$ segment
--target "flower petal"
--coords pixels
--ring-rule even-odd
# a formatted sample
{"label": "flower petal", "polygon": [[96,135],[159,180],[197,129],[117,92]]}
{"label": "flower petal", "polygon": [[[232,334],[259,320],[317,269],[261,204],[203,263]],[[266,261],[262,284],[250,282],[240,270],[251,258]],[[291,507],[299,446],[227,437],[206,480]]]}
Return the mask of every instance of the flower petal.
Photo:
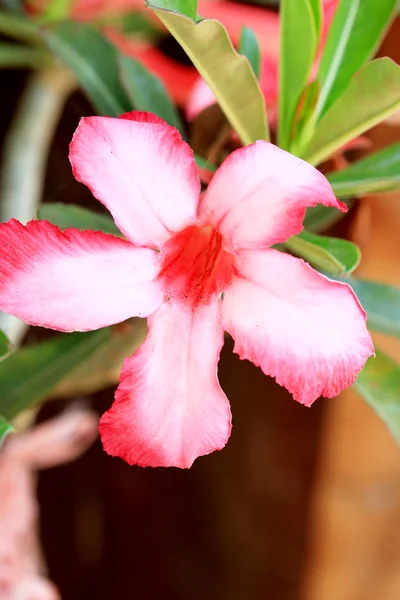
{"label": "flower petal", "polygon": [[326,178],[316,168],[272,144],[262,141],[258,141],[252,145],[236,150],[224,162],[215,174],[200,204],[199,215],[206,222],[218,228],[233,249],[244,248],[265,248],[273,244],[283,242],[301,231],[306,208],[320,204],[346,210],[345,205],[337,200]]}
{"label": "flower petal", "polygon": [[160,247],[175,232],[193,223],[195,219],[200,190],[200,184],[192,150],[181,138],[178,131],[153,115],[133,112],[129,120],[125,114],[123,119],[103,117],[82,118],[70,146],[70,158],[75,178],[89,187],[94,196],[110,210],[118,226],[128,239],[139,245]]}
{"label": "flower petal", "polygon": [[144,343],[134,355],[125,360],[120,383],[113,406],[103,416],[100,422],[100,432],[105,450],[111,455],[121,457],[129,463],[144,466],[175,466],[188,469],[198,456],[220,449],[226,444],[231,428],[231,418],[229,404],[219,385],[217,377],[217,362],[223,342],[223,332],[220,322],[220,304],[216,302],[201,306],[195,312],[169,301],[149,320],[149,333]]}
{"label": "flower petal", "polygon": [[243,359],[249,359],[291,392],[296,400],[309,406],[320,396],[334,397],[344,388],[353,384],[357,375],[374,351],[370,335],[365,324],[365,314],[350,287],[346,284],[331,281],[315,271],[304,261],[274,250],[258,251],[240,251],[238,259],[238,270],[240,274],[225,293],[222,309],[222,324],[235,340],[234,350]]}
{"label": "flower petal", "polygon": [[160,285],[155,280],[158,270],[156,266],[157,253],[149,249],[137,248],[127,241],[98,232],[67,229],[64,233],[46,221],[32,221],[25,226],[13,219],[7,223],[0,224],[0,310],[13,314],[30,324],[43,326],[63,331],[86,331],[117,323],[133,316],[147,317],[158,309],[164,299]]}

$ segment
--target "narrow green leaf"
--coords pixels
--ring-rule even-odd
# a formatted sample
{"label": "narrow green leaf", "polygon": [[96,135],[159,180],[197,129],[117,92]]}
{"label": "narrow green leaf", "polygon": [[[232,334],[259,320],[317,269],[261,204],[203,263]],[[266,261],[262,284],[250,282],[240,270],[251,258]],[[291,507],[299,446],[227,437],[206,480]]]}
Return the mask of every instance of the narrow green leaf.
{"label": "narrow green leaf", "polygon": [[284,245],[293,253],[303,258],[316,267],[330,274],[337,275],[342,275],[346,273],[351,273],[358,265],[360,261],[361,255],[359,248],[353,243],[343,239],[329,237],[317,235],[305,230],[299,234],[289,239]]}
{"label": "narrow green leaf", "polygon": [[112,330],[108,328],[93,332],[85,333],[61,334],[47,341],[23,348],[13,353],[6,359],[0,363],[0,413],[7,419],[12,419],[22,411],[45,399],[52,391],[59,382],[91,356],[101,345],[107,343],[111,338]]}
{"label": "narrow green leaf", "polygon": [[310,7],[312,11],[316,31],[318,40],[319,40],[322,28],[323,16],[323,0],[310,0]]}
{"label": "narrow green leaf", "polygon": [[396,143],[359,161],[354,163],[346,169],[327,175],[328,180],[331,184],[336,195],[341,198],[346,197],[359,196],[372,193],[392,191],[400,186],[400,143]]}
{"label": "narrow green leaf", "polygon": [[10,433],[14,431],[14,427],[2,416],[0,414],[0,448],[4,442],[6,438]]}
{"label": "narrow green leaf", "polygon": [[5,334],[1,331],[0,332],[0,361],[4,360],[10,353],[11,351],[11,345],[8,339]]}
{"label": "narrow green leaf", "polygon": [[157,8],[161,8],[167,11],[183,15],[189,18],[189,19],[196,20],[197,12],[197,0],[160,0],[157,4]]}
{"label": "narrow green leaf", "polygon": [[201,168],[205,169],[213,173],[215,173],[217,169],[216,167],[207,160],[200,156],[196,154],[193,156],[195,157],[195,161],[198,167]]}
{"label": "narrow green leaf", "polygon": [[81,86],[88,96],[99,113],[109,116],[118,116],[123,113],[129,111],[132,107],[119,79],[118,62],[117,63],[118,51],[100,32],[90,25],[85,23],[65,22],[45,31],[44,36],[47,43],[52,52],[65,62],[75,75]]}
{"label": "narrow green leaf", "polygon": [[244,55],[249,61],[255,75],[258,79],[260,78],[261,60],[261,53],[259,45],[257,39],[253,30],[246,26],[243,26],[241,30],[240,40],[239,45],[239,50],[240,54]]}
{"label": "narrow green leaf", "polygon": [[185,51],[197,69],[214,93],[225,115],[245,146],[259,139],[268,139],[268,133],[265,103],[263,96],[253,71],[247,59],[237,53],[233,47],[226,30],[220,22],[212,19],[203,19],[196,23],[185,16],[161,9],[165,7],[165,0],[154,0],[146,3],[155,13]]}
{"label": "narrow green leaf", "polygon": [[171,125],[175,127],[184,135],[184,130],[183,125],[176,108],[172,102],[163,83],[158,77],[153,74],[137,60],[121,55],[119,61],[122,84],[135,109],[150,112],[155,114]]}
{"label": "narrow green leaf", "polygon": [[297,106],[300,98],[306,86],[317,49],[318,39],[314,14],[309,0],[285,0],[281,1],[280,44],[279,81],[278,145],[287,150],[290,146],[290,136]]}
{"label": "narrow green leaf", "polygon": [[145,339],[147,332],[147,326],[146,319],[135,318],[125,322],[119,326],[113,328],[112,335],[108,341],[100,346],[91,356],[59,382],[57,386],[52,390],[50,397],[67,397],[87,394],[91,394],[108,386],[114,385],[118,382],[125,357],[132,355]]}
{"label": "narrow green leaf", "polygon": [[400,109],[400,67],[389,58],[381,58],[373,61],[362,67],[355,75],[343,94],[328,111],[321,120],[317,127],[311,140],[299,152],[304,159],[313,164],[321,163],[342,146]]}
{"label": "narrow green leaf", "polygon": [[[306,228],[314,233],[322,232],[339,222],[346,214],[334,208],[325,207],[321,205],[317,205],[317,206],[307,209],[305,218],[303,223]],[[345,203],[349,209],[354,203],[354,199],[350,198]]]}
{"label": "narrow green leaf", "polygon": [[76,205],[59,203],[47,203],[40,206],[37,212],[39,219],[48,221],[63,230],[69,228],[76,228],[80,230],[93,230],[117,236],[123,236],[110,216],[99,214]]}
{"label": "narrow green leaf", "polygon": [[1,42],[0,45],[0,68],[40,68],[49,63],[49,54],[39,49],[34,49],[24,46],[20,46],[16,44]]}
{"label": "narrow green leaf", "polygon": [[349,284],[353,289],[367,314],[369,328],[375,331],[386,334],[391,336],[400,337],[400,289],[389,285],[356,278],[342,278],[341,281]]}
{"label": "narrow green leaf", "polygon": [[10,38],[23,42],[37,44],[41,42],[38,28],[32,21],[27,18],[25,14],[18,14],[0,10],[0,33]]}
{"label": "narrow green leaf", "polygon": [[363,370],[359,375],[354,386],[357,391],[366,401],[387,426],[397,443],[400,444],[400,366],[381,351],[376,348],[376,358],[370,358]]}
{"label": "narrow green leaf", "polygon": [[355,72],[368,60],[372,58],[378,48],[395,11],[396,0],[341,0],[335,14],[324,49],[317,77],[321,85],[321,91],[316,110],[316,119],[320,119],[342,94],[346,88]]}

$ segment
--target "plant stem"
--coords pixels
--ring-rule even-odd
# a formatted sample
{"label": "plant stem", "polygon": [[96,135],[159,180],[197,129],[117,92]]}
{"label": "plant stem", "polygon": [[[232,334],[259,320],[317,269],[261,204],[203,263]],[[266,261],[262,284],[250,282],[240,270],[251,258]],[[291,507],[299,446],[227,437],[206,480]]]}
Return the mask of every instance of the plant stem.
{"label": "plant stem", "polygon": [[[76,84],[72,74],[58,66],[54,66],[34,73],[30,77],[4,141],[3,152],[3,161],[0,184],[0,222],[15,218],[25,223],[35,217],[37,208],[42,196],[49,149],[67,98],[74,88]],[[19,345],[26,331],[27,325],[8,314],[0,313],[0,329],[4,331],[14,345]]]}

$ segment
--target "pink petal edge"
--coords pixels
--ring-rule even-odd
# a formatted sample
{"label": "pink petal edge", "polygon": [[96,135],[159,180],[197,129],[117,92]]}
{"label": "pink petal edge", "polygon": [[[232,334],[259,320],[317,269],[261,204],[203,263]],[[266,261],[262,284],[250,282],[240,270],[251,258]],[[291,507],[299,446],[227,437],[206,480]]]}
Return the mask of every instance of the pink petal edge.
{"label": "pink petal edge", "polygon": [[334,397],[343,389],[353,384],[366,361],[374,352],[372,341],[366,326],[365,314],[351,288],[346,284],[332,281],[318,273],[303,261],[275,250],[258,251],[248,250],[240,252],[238,259],[238,276],[225,292],[222,310],[222,324],[235,340],[234,350],[241,358],[250,360],[292,393],[295,400],[309,407],[319,396]]}
{"label": "pink petal edge", "polygon": [[242,248],[266,248],[277,243],[281,243],[302,230],[306,208],[320,204],[337,208],[343,212],[347,210],[346,205],[337,200],[327,179],[313,166],[270,143],[263,141],[258,141],[251,145],[234,151],[224,162],[214,175],[200,203],[198,214],[202,221],[217,228],[225,238],[226,244],[234,250]]}
{"label": "pink petal edge", "polygon": [[128,241],[99,232],[68,229],[64,232],[46,221],[31,221],[25,226],[14,219],[0,225],[0,310],[14,315],[30,324],[65,331],[88,331],[123,321],[134,316],[147,317],[158,309],[165,299],[162,289],[156,279],[158,272],[157,253],[149,249],[138,249]]}
{"label": "pink petal edge", "polygon": [[223,332],[220,322],[220,304],[216,302],[201,306],[193,312],[186,307],[170,301],[148,320],[149,332],[145,341],[136,353],[125,360],[113,407],[101,417],[100,432],[105,451],[113,456],[119,456],[129,463],[144,466],[174,466],[188,469],[197,457],[223,448],[229,437],[231,429],[231,414],[228,400],[219,385],[217,374],[217,363],[223,343]]}
{"label": "pink petal edge", "polygon": [[127,238],[136,244],[149,247],[160,247],[177,231],[195,222],[200,190],[200,183],[192,149],[182,140],[178,131],[154,115],[133,111],[130,116],[126,112],[121,118],[89,117],[81,119],[70,146],[70,156],[74,177],[89,188],[95,197],[110,210],[117,225]]}

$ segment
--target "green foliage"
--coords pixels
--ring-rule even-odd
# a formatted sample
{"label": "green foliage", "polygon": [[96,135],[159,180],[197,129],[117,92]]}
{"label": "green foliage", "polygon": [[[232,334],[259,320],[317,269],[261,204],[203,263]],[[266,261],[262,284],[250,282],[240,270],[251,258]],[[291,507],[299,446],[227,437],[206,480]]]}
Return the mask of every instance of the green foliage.
{"label": "green foliage", "polygon": [[400,67],[388,58],[381,58],[370,62],[361,68],[354,76],[341,97],[331,106],[319,123],[312,138],[299,152],[304,159],[313,164],[319,164],[328,158],[336,151],[353,139],[400,109]]}
{"label": "green foliage", "polygon": [[400,337],[400,289],[389,285],[356,278],[341,279],[350,285],[359,299],[363,307],[367,314],[369,329],[392,336]]}
{"label": "green foliage", "polygon": [[0,42],[0,68],[40,68],[46,66],[49,62],[49,58],[46,52],[40,49],[33,49],[25,46],[21,46],[13,43]]}
{"label": "green foliage", "polygon": [[256,37],[253,31],[247,26],[243,26],[241,32],[240,40],[239,45],[239,50],[240,54],[244,55],[249,61],[255,75],[258,79],[260,78],[261,62],[261,54],[259,45]]}
{"label": "green foliage", "polygon": [[[197,23],[183,15],[176,12],[170,12],[172,1],[160,0],[156,2],[148,2],[147,5],[152,8],[161,21],[180,44],[214,93],[225,115],[245,146],[259,139],[268,139],[268,133],[265,104],[263,96],[253,71],[247,59],[235,52],[225,28],[220,22],[210,19],[201,20]],[[165,10],[167,3],[170,10]]]}
{"label": "green foliage", "polygon": [[196,20],[197,14],[197,0],[158,0],[157,7],[166,11],[169,11],[180,14],[189,18],[189,19]]}
{"label": "green foliage", "polygon": [[129,99],[119,79],[118,62],[118,51],[100,32],[90,25],[85,23],[65,22],[48,29],[44,33],[45,40],[52,52],[63,60],[73,73],[99,113],[109,116],[118,116],[132,109]]}
{"label": "green foliage", "polygon": [[321,7],[319,2],[307,0],[282,0],[281,4],[279,86],[279,112],[278,135],[278,145],[285,149],[290,148],[290,136],[297,106],[308,81],[311,69],[316,53],[319,37],[319,30],[321,21]]}
{"label": "green foliage", "polygon": [[87,333],[60,334],[47,341],[23,348],[15,352],[0,363],[0,413],[7,419],[11,419],[26,409],[45,399],[50,394],[57,384],[92,355],[100,346],[108,343],[112,335],[112,330],[109,328]]}
{"label": "green foliage", "polygon": [[183,126],[177,110],[169,97],[164,85],[160,79],[151,73],[137,60],[124,56],[120,56],[119,61],[121,76],[121,80],[124,86],[125,90],[135,109],[153,113],[162,118],[168,123],[178,129],[183,136],[184,132]]}
{"label": "green foliage", "polygon": [[5,334],[1,331],[0,332],[0,362],[6,358],[10,353],[11,351],[11,345],[8,339]]}
{"label": "green foliage", "polygon": [[113,328],[111,337],[105,343],[100,345],[93,353],[66,377],[60,380],[56,387],[51,390],[50,397],[67,397],[92,393],[111,385],[115,385],[119,379],[124,359],[132,355],[144,340],[147,333],[146,319],[135,318]]}
{"label": "green foliage", "polygon": [[198,167],[206,170],[212,173],[216,172],[217,168],[213,165],[207,160],[200,156],[195,154],[194,157],[195,157],[195,161]]}
{"label": "green foliage", "polygon": [[10,433],[14,431],[13,427],[5,418],[0,415],[0,448],[4,442],[6,438]]}
{"label": "green foliage", "polygon": [[369,360],[361,373],[360,373],[354,386],[361,395],[387,426],[398,444],[400,444],[400,395],[399,391],[400,383],[400,366],[378,349],[376,349],[376,357]]}
{"label": "green foliage", "polygon": [[390,191],[400,187],[400,143],[396,143],[359,161],[354,163],[345,169],[328,175],[327,177],[331,184],[336,195],[341,198],[346,197],[359,196],[367,194]]}
{"label": "green foliage", "polygon": [[319,120],[343,93],[348,85],[352,77],[365,62],[374,56],[395,12],[396,0],[341,0],[335,14],[324,49],[317,77],[321,88],[319,99],[317,104],[315,118]]}
{"label": "green foliage", "polygon": [[73,9],[74,0],[51,0],[48,4],[43,14],[40,19],[40,23],[47,23],[65,20],[69,17],[72,7]]}
{"label": "green foliage", "polygon": [[76,228],[80,230],[91,230],[100,231],[104,233],[122,237],[121,233],[110,216],[97,213],[73,204],[55,203],[47,203],[40,206],[38,210],[38,218],[42,220],[46,220],[63,230],[69,228]]}
{"label": "green foliage", "polygon": [[337,275],[349,274],[358,266],[361,256],[359,248],[354,244],[346,240],[324,236],[317,235],[304,229],[300,234],[291,238],[284,244],[290,251],[306,260],[315,267],[330,274]]}
{"label": "green foliage", "polygon": [[24,15],[0,10],[0,33],[10,38],[23,42],[36,45],[41,43],[38,27]]}
{"label": "green foliage", "polygon": [[[303,223],[305,227],[315,233],[322,232],[337,223],[344,217],[345,214],[334,208],[317,205],[317,206],[307,209],[305,218]],[[354,199],[349,199],[345,202],[349,210],[354,203]]]}

